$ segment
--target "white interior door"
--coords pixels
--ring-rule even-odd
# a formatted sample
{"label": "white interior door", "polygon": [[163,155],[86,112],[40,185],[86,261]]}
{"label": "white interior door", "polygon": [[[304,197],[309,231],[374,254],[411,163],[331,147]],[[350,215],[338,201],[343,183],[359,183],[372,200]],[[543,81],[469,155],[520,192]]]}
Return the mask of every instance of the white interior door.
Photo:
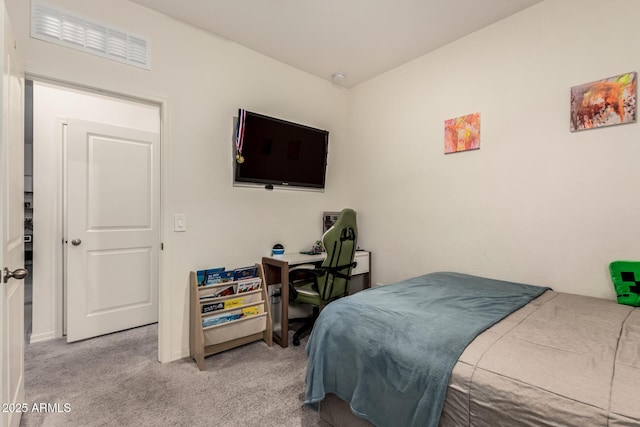
{"label": "white interior door", "polygon": [[[23,191],[24,179],[23,101],[24,97],[24,81],[16,58],[14,42],[4,2],[0,0],[0,23],[3,27],[0,33],[3,38],[0,42],[2,69],[2,82],[1,89],[2,111],[0,120],[1,138],[1,169],[0,177],[2,192],[0,215],[2,226],[0,232],[3,247],[0,253],[0,267],[4,270],[0,275],[0,344],[1,382],[0,401],[3,405],[0,414],[0,426],[19,426],[24,398],[24,289],[22,281],[17,278],[27,271],[22,270],[24,263],[24,195]],[[5,273],[15,273],[16,277],[11,277]]]}
{"label": "white interior door", "polygon": [[160,149],[158,134],[81,120],[69,119],[67,128],[65,260],[67,331],[67,342],[74,341],[156,322],[158,315],[158,282]]}

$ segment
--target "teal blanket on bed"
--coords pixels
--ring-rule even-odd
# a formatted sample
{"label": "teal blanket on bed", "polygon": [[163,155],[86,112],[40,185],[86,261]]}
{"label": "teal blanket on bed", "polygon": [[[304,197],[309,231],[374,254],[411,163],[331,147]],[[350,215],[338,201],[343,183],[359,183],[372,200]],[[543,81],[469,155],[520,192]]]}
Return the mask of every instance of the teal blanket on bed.
{"label": "teal blanket on bed", "polygon": [[451,372],[463,350],[478,334],[545,292],[548,288],[495,280],[456,273],[441,272],[428,274],[386,286],[366,290],[331,303],[323,310],[315,324],[306,349],[309,358],[306,379],[307,390],[304,403],[311,404],[321,401],[327,393],[333,393],[350,403],[352,411],[377,426],[438,426]]}

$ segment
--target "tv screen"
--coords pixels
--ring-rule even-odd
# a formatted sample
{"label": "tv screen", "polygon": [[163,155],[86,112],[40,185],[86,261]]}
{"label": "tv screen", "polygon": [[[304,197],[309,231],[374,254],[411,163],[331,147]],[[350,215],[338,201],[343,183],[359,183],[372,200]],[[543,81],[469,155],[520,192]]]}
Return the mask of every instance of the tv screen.
{"label": "tv screen", "polygon": [[325,185],[328,145],[328,131],[322,130],[251,112],[240,109],[236,137],[236,153],[234,183],[264,184],[269,189],[274,185],[281,186],[323,189]]}

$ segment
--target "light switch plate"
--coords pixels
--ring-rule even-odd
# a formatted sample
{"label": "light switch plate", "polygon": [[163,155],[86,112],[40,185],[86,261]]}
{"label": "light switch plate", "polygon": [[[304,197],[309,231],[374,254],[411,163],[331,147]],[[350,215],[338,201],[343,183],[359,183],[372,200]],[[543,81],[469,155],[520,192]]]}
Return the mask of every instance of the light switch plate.
{"label": "light switch plate", "polygon": [[184,214],[175,214],[174,217],[174,231],[177,232],[186,232],[187,228],[187,222],[186,215]]}

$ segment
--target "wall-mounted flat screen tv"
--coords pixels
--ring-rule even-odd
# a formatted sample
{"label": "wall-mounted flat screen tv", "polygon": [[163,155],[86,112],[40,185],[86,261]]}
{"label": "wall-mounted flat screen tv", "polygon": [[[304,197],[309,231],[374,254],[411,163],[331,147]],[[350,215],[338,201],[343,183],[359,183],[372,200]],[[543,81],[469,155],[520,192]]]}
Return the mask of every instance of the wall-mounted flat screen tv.
{"label": "wall-mounted flat screen tv", "polygon": [[236,147],[234,175],[234,184],[264,184],[267,189],[275,186],[324,189],[325,185],[329,131],[314,128],[240,109],[236,131]]}

